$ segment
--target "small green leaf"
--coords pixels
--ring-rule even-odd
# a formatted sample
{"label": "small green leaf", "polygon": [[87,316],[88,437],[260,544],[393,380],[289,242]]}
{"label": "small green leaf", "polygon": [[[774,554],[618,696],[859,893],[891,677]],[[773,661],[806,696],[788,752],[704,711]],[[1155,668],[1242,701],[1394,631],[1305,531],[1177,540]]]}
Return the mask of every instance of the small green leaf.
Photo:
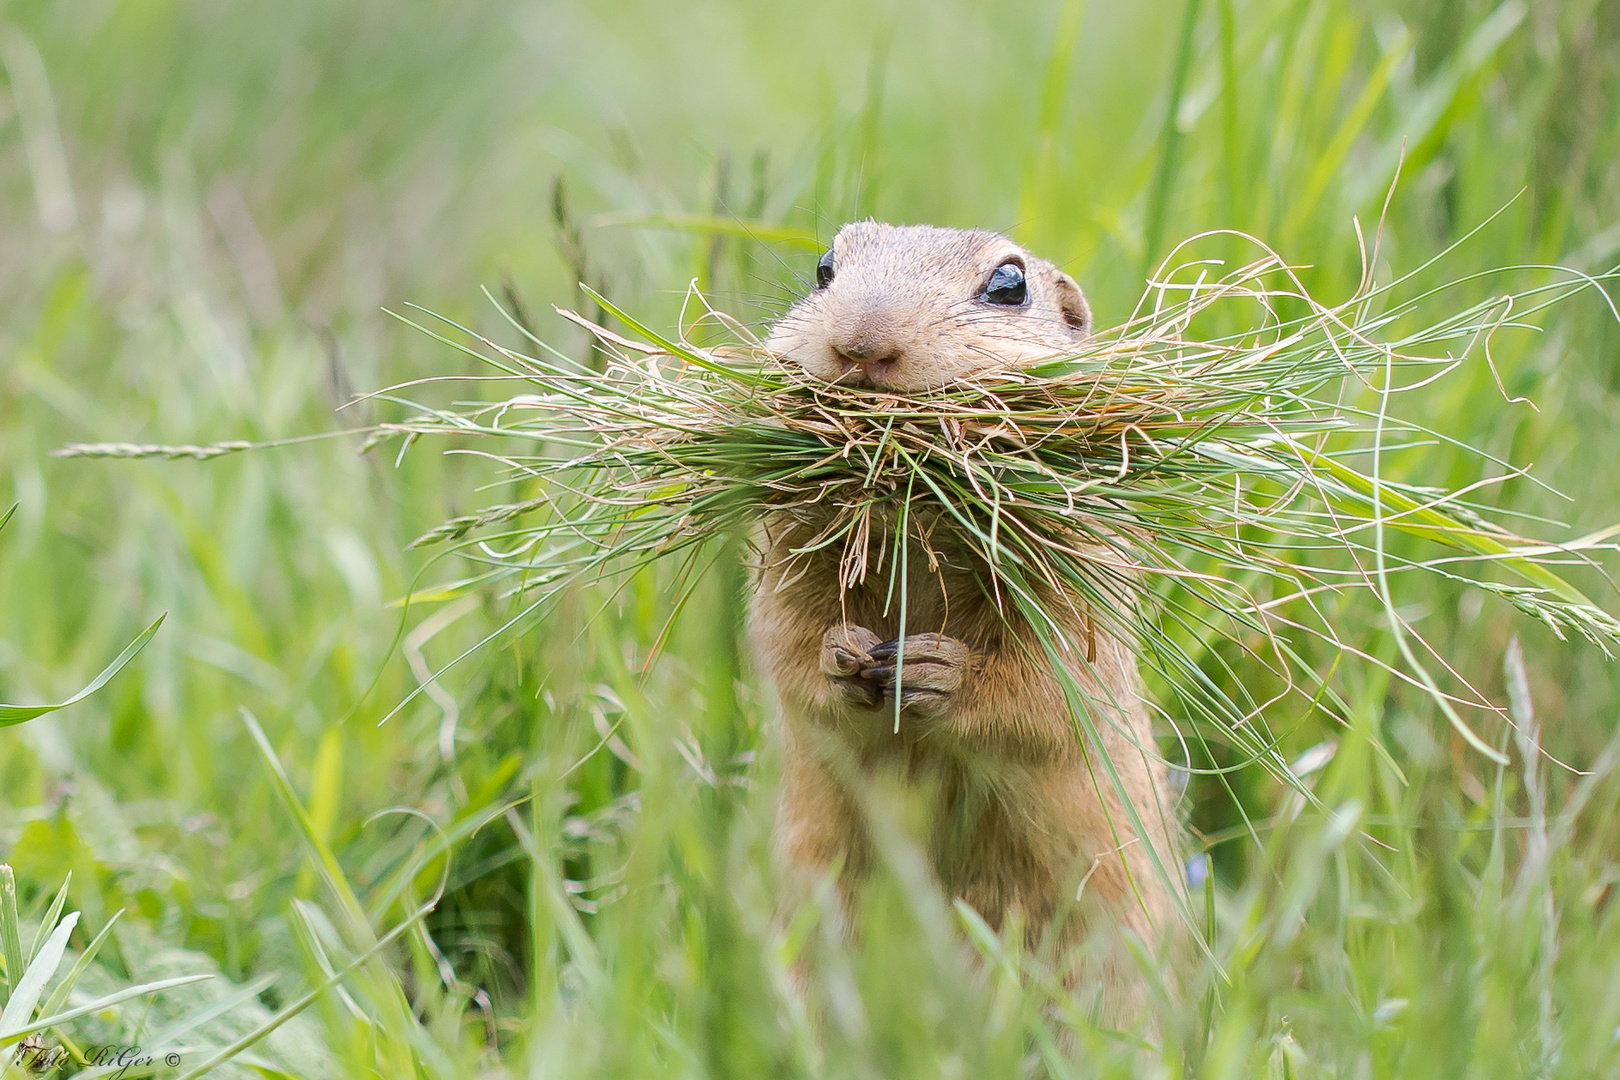
{"label": "small green leaf", "polygon": [[[79,920],[79,913],[73,912],[59,923],[39,953],[17,981],[15,989],[6,1003],[4,1014],[0,1019],[0,1044],[4,1044],[9,1036],[28,1023],[49,979],[54,975],[63,957],[69,937]],[[0,1062],[9,1062],[9,1051],[0,1051]]]}
{"label": "small green leaf", "polygon": [[33,706],[24,706],[0,704],[0,728],[16,725],[77,703],[102,687],[140,652],[154,635],[167,616],[165,612],[136,639],[88,685],[76,694],[66,700],[56,704]]}

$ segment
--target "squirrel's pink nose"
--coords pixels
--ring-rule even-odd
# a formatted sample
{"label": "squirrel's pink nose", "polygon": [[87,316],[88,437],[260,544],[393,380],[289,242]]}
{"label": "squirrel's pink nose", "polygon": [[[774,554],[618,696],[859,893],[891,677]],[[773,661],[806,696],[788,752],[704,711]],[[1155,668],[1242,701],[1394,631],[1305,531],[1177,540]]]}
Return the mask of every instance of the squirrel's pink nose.
{"label": "squirrel's pink nose", "polygon": [[834,350],[841,359],[865,368],[873,368],[892,363],[901,358],[901,353],[896,349],[868,349],[862,348],[850,349],[835,345]]}
{"label": "squirrel's pink nose", "polygon": [[867,321],[840,335],[836,335],[829,340],[829,345],[839,359],[871,371],[899,360],[904,350],[884,326],[874,321]]}

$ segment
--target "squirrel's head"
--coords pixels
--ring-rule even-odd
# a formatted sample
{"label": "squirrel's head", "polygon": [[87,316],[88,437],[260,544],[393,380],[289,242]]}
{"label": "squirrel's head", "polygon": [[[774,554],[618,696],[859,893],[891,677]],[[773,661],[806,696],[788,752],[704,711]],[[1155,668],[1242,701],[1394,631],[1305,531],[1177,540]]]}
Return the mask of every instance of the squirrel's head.
{"label": "squirrel's head", "polygon": [[1074,280],[1051,263],[1033,256],[1008,238],[992,232],[920,226],[898,226],[866,221],[842,227],[818,264],[814,289],[775,325],[766,346],[826,381],[899,392],[935,389],[980,372],[1021,366],[1070,352],[1091,332],[1091,309]]}

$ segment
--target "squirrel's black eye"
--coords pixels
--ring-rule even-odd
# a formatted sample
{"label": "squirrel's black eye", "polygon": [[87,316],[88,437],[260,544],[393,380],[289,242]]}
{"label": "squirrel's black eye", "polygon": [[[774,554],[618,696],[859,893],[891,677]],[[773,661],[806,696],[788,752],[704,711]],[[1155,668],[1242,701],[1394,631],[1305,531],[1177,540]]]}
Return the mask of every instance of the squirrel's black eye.
{"label": "squirrel's black eye", "polygon": [[818,262],[816,270],[816,288],[826,288],[834,278],[833,257],[833,251],[830,247],[822,256]]}
{"label": "squirrel's black eye", "polygon": [[1023,269],[1017,262],[1009,261],[997,267],[990,277],[986,285],[983,299],[991,303],[1010,306],[1022,306],[1027,298],[1027,286]]}

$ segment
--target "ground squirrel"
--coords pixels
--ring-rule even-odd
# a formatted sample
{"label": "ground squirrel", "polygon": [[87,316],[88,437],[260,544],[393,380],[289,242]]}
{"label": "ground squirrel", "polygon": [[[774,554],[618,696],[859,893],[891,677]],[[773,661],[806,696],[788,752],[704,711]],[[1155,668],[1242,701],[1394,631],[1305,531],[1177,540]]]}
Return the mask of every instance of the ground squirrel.
{"label": "ground squirrel", "polygon": [[[820,527],[815,520],[767,518],[750,631],[760,665],[775,685],[783,710],[783,784],[773,845],[788,879],[815,878],[841,862],[839,886],[847,903],[857,894],[873,858],[855,787],[881,769],[918,784],[939,802],[933,811],[932,867],[946,893],[964,899],[994,928],[1020,908],[1032,945],[1053,930],[1062,956],[1102,924],[1128,927],[1154,949],[1175,917],[1168,888],[1139,843],[1152,842],[1171,873],[1180,866],[1165,768],[1154,747],[1135,657],[1126,646],[1071,616],[1074,605],[1054,602],[1050,611],[1081,646],[1070,666],[1096,699],[1120,704],[1095,718],[1107,753],[1150,836],[1137,838],[1112,783],[1077,735],[1064,695],[1027,626],[998,612],[971,557],[947,550],[937,571],[920,552],[908,560],[908,604],[898,733],[894,708],[897,611],[890,601],[888,571],[841,591],[838,550],[793,555]],[[996,233],[862,222],[844,226],[818,264],[814,289],[775,325],[766,347],[822,379],[897,393],[924,392],[970,375],[1069,353],[1091,330],[1090,308],[1072,277]],[[1137,997],[1131,963],[1117,950],[1067,969],[1072,985],[1090,984],[1108,997]]]}

